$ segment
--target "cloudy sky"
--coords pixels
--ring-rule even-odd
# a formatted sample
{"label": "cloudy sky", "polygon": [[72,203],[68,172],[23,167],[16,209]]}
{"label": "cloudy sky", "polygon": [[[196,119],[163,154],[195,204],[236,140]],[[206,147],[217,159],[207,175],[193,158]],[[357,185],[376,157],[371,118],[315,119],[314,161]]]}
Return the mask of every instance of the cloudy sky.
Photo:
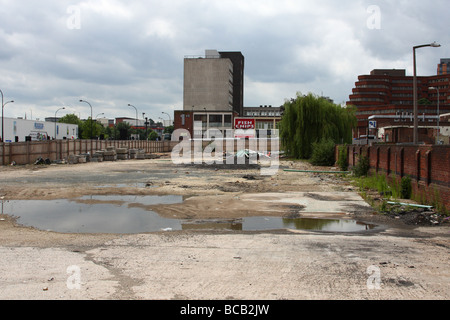
{"label": "cloudy sky", "polygon": [[129,1],[113,0],[62,1],[0,0],[0,88],[4,94],[4,101],[15,100],[14,104],[5,105],[5,117],[43,118],[54,115],[59,108],[67,107],[56,115],[74,113],[83,118],[90,117],[90,107],[78,100],[83,99],[91,103],[94,117],[102,113],[108,118],[121,117],[135,117],[136,111],[127,104],[135,105],[141,119],[143,112],[152,119],[167,118],[162,112],[170,113],[183,107],[183,60],[185,56],[204,55],[205,49],[216,49],[220,51],[241,51],[245,57],[245,77],[244,106],[272,105],[278,106],[298,92],[329,96],[338,104],[347,101],[358,75],[365,74],[376,68],[406,69],[408,75],[412,75],[412,46],[438,41],[443,47],[419,49],[417,59],[419,75],[434,75],[440,58],[450,58],[450,44],[448,0],[421,1],[417,0],[353,1],[319,0],[313,1],[291,0],[133,0]]}

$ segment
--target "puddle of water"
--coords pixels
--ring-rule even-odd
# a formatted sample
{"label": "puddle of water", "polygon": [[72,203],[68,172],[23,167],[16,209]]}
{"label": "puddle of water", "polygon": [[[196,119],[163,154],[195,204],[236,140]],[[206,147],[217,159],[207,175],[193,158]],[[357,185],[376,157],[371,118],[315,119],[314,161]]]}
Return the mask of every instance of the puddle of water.
{"label": "puddle of water", "polygon": [[150,196],[122,195],[113,195],[115,196],[107,195],[90,195],[88,196],[84,196],[79,198],[79,200],[89,202],[87,201],[92,201],[96,203],[122,203],[128,205],[133,204],[150,205],[167,204],[171,204],[182,203],[185,197],[181,196],[174,195],[156,196],[158,195]]}
{"label": "puddle of water", "polygon": [[163,231],[188,230],[210,230],[214,229],[252,231],[265,231],[279,229],[310,230],[334,232],[354,232],[375,229],[375,225],[362,223],[354,220],[340,219],[300,218],[291,219],[278,217],[247,217],[235,220],[207,220],[195,221],[163,218],[156,213],[139,206],[182,203],[184,196],[141,196],[123,195],[119,196],[101,195],[86,196],[73,200],[46,200],[2,201],[1,213],[16,217],[19,224],[39,229],[65,233],[105,233],[128,234]]}
{"label": "puddle of water", "polygon": [[[47,201],[37,200],[15,201],[5,201],[2,205],[2,213],[16,217],[18,224],[44,230],[66,233],[109,233],[126,234],[158,231],[162,229],[170,228],[174,230],[181,230],[181,221],[160,217],[157,213],[128,205],[132,203],[142,203],[146,205],[155,204],[162,204],[181,203],[183,200],[182,196],[147,196],[143,197],[129,196],[89,196],[80,198],[80,200],[96,200],[105,202],[92,204],[67,200],[57,200]],[[107,203],[113,201],[115,203]]]}
{"label": "puddle of water", "polygon": [[308,230],[334,232],[356,232],[360,231],[371,230],[377,227],[376,225],[368,224],[352,220],[336,219],[302,218],[289,219],[278,217],[248,217],[232,221],[208,221],[186,222],[182,224],[182,230],[189,230],[213,229],[232,230],[255,231],[265,231],[281,229]]}
{"label": "puddle of water", "polygon": [[151,183],[130,183],[128,184],[109,184],[97,186],[95,188],[101,189],[104,188],[155,188],[159,187],[158,185],[154,185]]}
{"label": "puddle of water", "polygon": [[377,225],[368,224],[353,220],[341,219],[308,218],[296,218],[292,219],[275,217],[249,217],[244,219],[243,224],[243,229],[248,230],[263,230],[280,229],[309,230],[319,231],[338,232],[354,232],[374,229]]}

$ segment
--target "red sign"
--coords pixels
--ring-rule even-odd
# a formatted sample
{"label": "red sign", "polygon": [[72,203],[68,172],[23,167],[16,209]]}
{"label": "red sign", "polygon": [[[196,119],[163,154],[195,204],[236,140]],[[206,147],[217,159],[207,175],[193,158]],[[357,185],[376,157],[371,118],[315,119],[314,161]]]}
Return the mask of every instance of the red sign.
{"label": "red sign", "polygon": [[247,118],[235,118],[235,129],[255,129],[255,119]]}

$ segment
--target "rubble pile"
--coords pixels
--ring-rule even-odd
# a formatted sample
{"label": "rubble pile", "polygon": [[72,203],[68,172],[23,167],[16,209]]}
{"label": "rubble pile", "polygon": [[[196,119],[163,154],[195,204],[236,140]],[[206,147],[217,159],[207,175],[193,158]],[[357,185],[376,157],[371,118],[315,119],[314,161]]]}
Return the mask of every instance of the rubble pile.
{"label": "rubble pile", "polygon": [[389,204],[383,211],[383,213],[391,218],[400,219],[405,223],[409,225],[419,225],[436,226],[450,223],[449,217],[436,211],[433,207],[417,207],[410,205],[402,203]]}

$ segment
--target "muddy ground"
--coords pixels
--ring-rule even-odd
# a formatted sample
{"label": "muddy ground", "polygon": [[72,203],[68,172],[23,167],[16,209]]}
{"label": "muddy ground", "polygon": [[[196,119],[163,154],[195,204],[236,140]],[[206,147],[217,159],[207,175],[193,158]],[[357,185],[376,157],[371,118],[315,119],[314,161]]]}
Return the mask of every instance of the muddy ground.
{"label": "muddy ground", "polygon": [[[414,218],[424,213],[392,215],[377,215],[347,181],[335,174],[284,171],[284,169],[311,170],[337,170],[333,168],[316,168],[302,161],[281,161],[277,174],[263,177],[259,167],[175,165],[167,154],[157,159],[136,160],[68,165],[10,166],[0,168],[0,197],[4,200],[32,200],[74,199],[86,195],[184,195],[186,200],[181,204],[161,205],[147,208],[165,217],[192,220],[223,220],[254,216],[300,217],[304,216],[352,218],[379,225],[376,230],[349,233],[283,229],[270,231],[194,230],[132,234],[64,234],[20,226],[4,211],[0,216],[0,299],[290,299],[417,299],[444,300],[450,298],[449,243],[450,235],[448,222],[429,224],[428,220]],[[322,201],[319,208],[306,206],[310,199]]]}

